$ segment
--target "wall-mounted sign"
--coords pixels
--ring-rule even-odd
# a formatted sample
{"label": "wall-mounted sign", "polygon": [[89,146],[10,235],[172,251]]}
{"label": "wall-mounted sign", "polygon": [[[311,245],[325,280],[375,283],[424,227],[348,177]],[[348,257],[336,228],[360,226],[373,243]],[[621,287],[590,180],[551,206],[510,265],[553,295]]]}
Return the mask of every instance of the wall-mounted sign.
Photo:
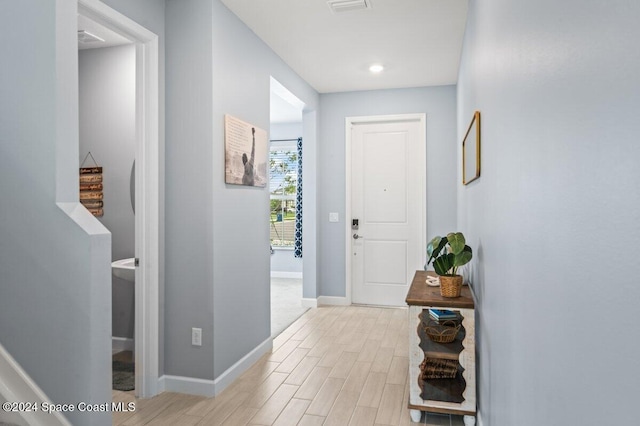
{"label": "wall-mounted sign", "polygon": [[103,169],[99,166],[95,166],[93,167],[82,167],[79,169],[80,179],[80,189],[79,198],[81,203],[96,217],[102,217],[104,213],[103,208],[103,192],[102,175]]}
{"label": "wall-mounted sign", "polygon": [[93,183],[102,182],[102,174],[98,174],[84,175],[80,174],[80,182],[81,184],[86,183]]}
{"label": "wall-mounted sign", "polygon": [[102,183],[80,183],[80,191],[102,191],[103,187]]}

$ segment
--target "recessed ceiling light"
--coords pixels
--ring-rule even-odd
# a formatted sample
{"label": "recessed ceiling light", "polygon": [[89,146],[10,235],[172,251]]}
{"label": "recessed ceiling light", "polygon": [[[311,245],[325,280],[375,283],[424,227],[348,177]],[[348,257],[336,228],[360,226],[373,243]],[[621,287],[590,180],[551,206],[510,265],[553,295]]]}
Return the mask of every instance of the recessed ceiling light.
{"label": "recessed ceiling light", "polygon": [[370,72],[375,73],[379,73],[383,71],[384,69],[384,67],[382,65],[378,64],[374,64],[369,67]]}

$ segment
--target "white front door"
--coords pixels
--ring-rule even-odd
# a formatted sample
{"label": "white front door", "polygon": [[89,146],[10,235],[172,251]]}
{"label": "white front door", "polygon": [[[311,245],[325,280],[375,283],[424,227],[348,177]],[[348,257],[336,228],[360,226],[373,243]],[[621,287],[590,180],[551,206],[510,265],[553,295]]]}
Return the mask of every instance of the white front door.
{"label": "white front door", "polygon": [[400,115],[391,121],[385,121],[384,116],[373,122],[351,122],[351,217],[347,218],[351,226],[357,219],[358,229],[352,226],[349,234],[350,246],[352,302],[360,304],[403,306],[409,286],[417,269],[422,269],[425,261],[425,207],[426,155],[425,124],[423,115],[410,120]]}

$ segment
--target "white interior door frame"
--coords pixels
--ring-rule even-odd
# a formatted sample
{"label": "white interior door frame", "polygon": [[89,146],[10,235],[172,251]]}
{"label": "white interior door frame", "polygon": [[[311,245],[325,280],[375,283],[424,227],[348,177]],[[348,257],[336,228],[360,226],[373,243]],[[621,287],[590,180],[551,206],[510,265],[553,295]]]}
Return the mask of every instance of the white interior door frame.
{"label": "white interior door frame", "polygon": [[[426,114],[422,113],[406,114],[350,117],[345,118],[345,277],[346,289],[345,293],[347,306],[352,304],[352,258],[351,254],[352,234],[351,224],[352,212],[351,204],[352,192],[352,132],[353,127],[360,124],[386,123],[416,121],[420,123],[420,140],[425,141],[421,146],[421,150],[420,157],[421,161],[419,166],[420,174],[424,178],[420,180],[422,187],[421,191],[422,197],[420,204],[421,208],[422,228],[426,232]],[[423,234],[422,257],[426,256],[426,244],[424,240],[426,238]]]}
{"label": "white interior door frame", "polygon": [[136,48],[136,181],[135,248],[135,256],[141,260],[135,274],[135,388],[136,396],[144,398],[151,397],[158,393],[159,346],[159,93],[158,36],[125,16],[97,0],[78,0],[78,13],[120,34],[133,42]]}

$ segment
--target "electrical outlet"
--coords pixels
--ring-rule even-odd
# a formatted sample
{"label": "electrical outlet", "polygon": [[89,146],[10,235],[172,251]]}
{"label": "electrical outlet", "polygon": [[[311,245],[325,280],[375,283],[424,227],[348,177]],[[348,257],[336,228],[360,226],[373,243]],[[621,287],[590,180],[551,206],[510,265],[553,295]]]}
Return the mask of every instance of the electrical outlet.
{"label": "electrical outlet", "polygon": [[200,328],[192,328],[192,345],[195,346],[202,346],[202,329]]}
{"label": "electrical outlet", "polygon": [[339,222],[339,216],[338,212],[330,212],[329,215],[329,222]]}

